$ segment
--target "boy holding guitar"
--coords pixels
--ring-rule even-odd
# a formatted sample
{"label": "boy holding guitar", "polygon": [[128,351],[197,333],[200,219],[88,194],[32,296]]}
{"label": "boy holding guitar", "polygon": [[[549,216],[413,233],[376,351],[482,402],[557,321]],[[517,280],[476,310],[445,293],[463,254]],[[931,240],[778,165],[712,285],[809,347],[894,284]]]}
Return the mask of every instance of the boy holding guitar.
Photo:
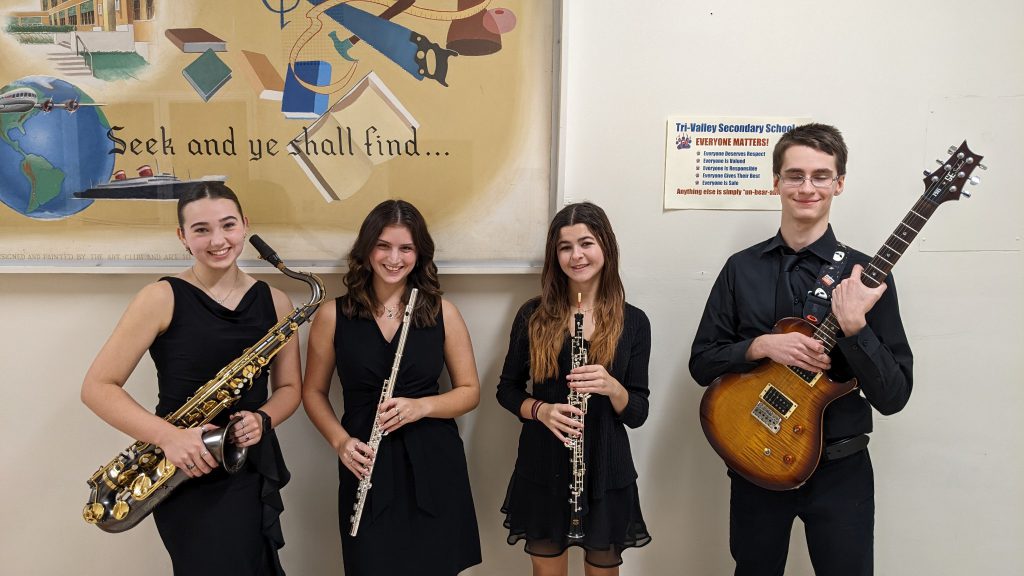
{"label": "boy holding guitar", "polygon": [[[784,467],[799,459],[765,442],[732,460],[720,451],[707,421],[726,418],[701,408],[708,438],[731,467],[730,548],[738,576],[784,574],[793,519],[798,516],[804,521],[811,561],[818,575],[867,575],[873,572],[874,491],[872,466],[865,446],[872,427],[871,407],[888,416],[904,408],[912,389],[912,355],[900,317],[893,278],[871,289],[860,277],[871,258],[838,243],[829,222],[832,199],[844,191],[847,148],[838,129],[818,123],[796,127],[780,139],[773,152],[774,190],[781,200],[781,223],[777,235],[731,256],[713,286],[693,343],[688,369],[698,384],[705,387],[724,376],[723,389],[729,387],[728,375],[755,373],[773,362],[802,379],[800,387],[809,390],[855,379],[859,388],[824,403],[820,430],[795,424],[790,415],[810,402],[794,400],[785,390],[775,390],[769,380],[754,393],[750,403],[739,407],[743,420],[773,441],[786,434],[823,438],[824,449],[814,450],[808,473],[789,485],[740,466],[740,462],[777,462]],[[772,331],[776,322],[787,317],[803,318],[812,324],[832,321],[834,340],[797,331]],[[738,428],[725,425],[720,429],[735,436]]]}

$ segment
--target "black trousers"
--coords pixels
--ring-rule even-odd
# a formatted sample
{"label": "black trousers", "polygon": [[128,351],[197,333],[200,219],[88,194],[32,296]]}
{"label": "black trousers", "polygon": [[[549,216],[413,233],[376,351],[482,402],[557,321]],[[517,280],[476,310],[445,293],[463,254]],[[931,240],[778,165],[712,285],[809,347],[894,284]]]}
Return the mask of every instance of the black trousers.
{"label": "black trousers", "polygon": [[786,563],[793,520],[798,516],[803,521],[811,561],[817,576],[869,576],[873,574],[874,493],[872,462],[866,449],[841,459],[823,462],[808,482],[796,490],[784,491],[769,491],[754,485],[731,471],[730,550],[736,564],[735,576],[783,576]]}

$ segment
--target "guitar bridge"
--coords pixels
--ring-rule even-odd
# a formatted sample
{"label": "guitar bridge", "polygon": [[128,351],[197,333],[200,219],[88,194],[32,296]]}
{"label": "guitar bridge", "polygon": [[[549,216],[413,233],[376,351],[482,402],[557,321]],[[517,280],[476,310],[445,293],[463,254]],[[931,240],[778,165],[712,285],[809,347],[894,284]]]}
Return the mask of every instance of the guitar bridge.
{"label": "guitar bridge", "polygon": [[774,434],[780,432],[782,417],[763,402],[758,402],[751,414],[756,419],[770,431]]}
{"label": "guitar bridge", "polygon": [[790,417],[797,405],[784,394],[769,383],[762,391],[760,395],[760,400],[753,409],[751,415],[774,434],[780,432],[782,419]]}

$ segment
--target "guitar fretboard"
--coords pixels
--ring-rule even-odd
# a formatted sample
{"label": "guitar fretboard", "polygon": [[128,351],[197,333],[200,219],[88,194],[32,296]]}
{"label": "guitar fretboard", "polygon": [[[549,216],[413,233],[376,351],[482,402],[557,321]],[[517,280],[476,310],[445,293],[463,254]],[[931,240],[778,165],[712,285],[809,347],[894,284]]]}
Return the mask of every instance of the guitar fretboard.
{"label": "guitar fretboard", "polygon": [[[882,284],[900,259],[934,213],[938,205],[929,199],[929,194],[924,194],[902,220],[868,264],[862,271],[861,280],[866,286],[873,288]],[[840,328],[834,315],[830,313],[815,330],[814,337],[824,343],[826,355],[836,346],[836,335]]]}

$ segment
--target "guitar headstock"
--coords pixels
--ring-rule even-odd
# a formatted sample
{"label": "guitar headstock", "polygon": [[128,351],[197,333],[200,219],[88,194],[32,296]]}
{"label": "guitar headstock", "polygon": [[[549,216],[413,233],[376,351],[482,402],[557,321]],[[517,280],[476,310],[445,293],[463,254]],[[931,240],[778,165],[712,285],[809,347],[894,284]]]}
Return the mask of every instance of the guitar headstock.
{"label": "guitar headstock", "polygon": [[951,146],[948,151],[952,155],[944,162],[936,160],[942,166],[933,172],[925,172],[924,182],[926,186],[924,197],[937,204],[950,200],[959,200],[961,196],[970,197],[970,193],[964,189],[967,184],[976,185],[980,183],[980,178],[971,175],[975,168],[987,169],[981,162],[983,157],[975,154],[968,148],[966,140],[960,146],[955,148]]}

